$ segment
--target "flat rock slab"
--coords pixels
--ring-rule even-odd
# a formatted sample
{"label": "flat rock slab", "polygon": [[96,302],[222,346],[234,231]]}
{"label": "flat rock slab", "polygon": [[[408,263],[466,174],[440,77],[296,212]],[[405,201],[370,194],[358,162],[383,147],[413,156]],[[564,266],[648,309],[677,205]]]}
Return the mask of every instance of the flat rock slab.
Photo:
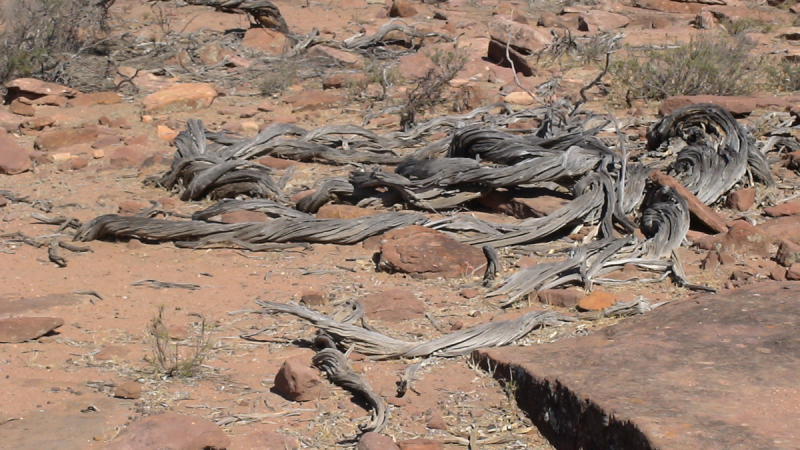
{"label": "flat rock slab", "polygon": [[84,297],[76,294],[67,293],[61,294],[52,294],[39,297],[28,297],[19,299],[8,296],[0,296],[0,317],[8,315],[13,315],[25,313],[32,311],[40,311],[45,310],[59,306],[68,306],[75,305],[85,302]]}
{"label": "flat rock slab", "polygon": [[512,377],[517,386],[517,400],[545,435],[558,449],[739,449],[800,449],[800,389],[797,376],[800,371],[800,283],[762,283],[717,295],[704,295],[681,300],[590,335],[532,347],[510,347],[478,351],[475,356],[498,377]]}
{"label": "flat rock slab", "polygon": [[0,343],[19,343],[38,338],[50,332],[64,324],[64,320],[56,317],[19,317],[15,318],[6,318],[0,319]]}

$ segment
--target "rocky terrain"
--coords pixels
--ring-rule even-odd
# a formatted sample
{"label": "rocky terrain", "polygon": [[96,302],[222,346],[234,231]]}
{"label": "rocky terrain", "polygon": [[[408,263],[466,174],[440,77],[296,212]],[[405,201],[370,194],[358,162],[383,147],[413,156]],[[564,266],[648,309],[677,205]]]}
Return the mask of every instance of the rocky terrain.
{"label": "rocky terrain", "polygon": [[[720,312],[717,320],[739,330],[770,319],[770,343],[726,341],[756,353],[732,357],[730,384],[752,383],[750,359],[774,365],[776,378],[798,359],[773,342],[794,343],[789,327],[797,311],[781,305],[785,324],[763,307],[747,307],[748,293],[790,304],[800,272],[800,201],[797,197],[799,87],[797,7],[791,2],[633,0],[572,2],[331,0],[300,2],[274,0],[289,32],[238,4],[232,8],[168,1],[112,1],[100,42],[57,58],[59,70],[8,79],[0,115],[0,400],[0,448],[17,449],[276,449],[356,447],[361,449],[556,448],[605,448],[591,433],[628,439],[617,448],[692,448],[727,433],[726,404],[712,403],[687,425],[651,419],[684,399],[700,403],[688,386],[723,397],[731,393],[706,387],[700,373],[719,352],[696,349],[697,368],[681,377],[659,379],[679,400],[659,400],[653,410],[626,407],[664,393],[651,383],[629,402],[615,403],[618,378],[633,379],[614,367],[638,367],[623,355],[652,356],[624,343],[653,343],[682,315],[702,324],[703,313],[686,306],[697,290],[718,292],[696,301],[710,308],[729,299],[751,322]],[[484,282],[486,258],[479,245],[464,244],[466,233],[434,230],[432,224],[462,214],[508,227],[558,211],[573,194],[546,184],[534,188],[482,190],[447,208],[425,208],[417,192],[392,200],[393,186],[382,185],[363,203],[336,191],[312,211],[313,219],[365,220],[385,212],[419,213],[419,224],[379,232],[347,244],[315,239],[270,242],[262,249],[226,239],[187,249],[185,239],[147,239],[142,235],[72,241],[80,226],[104,215],[185,221],[216,203],[206,191],[191,199],[184,185],[165,190],[162,177],[171,170],[181,132],[200,119],[208,132],[250,140],[270,125],[293,124],[307,131],[326,126],[357,125],[398,146],[374,151],[392,161],[381,163],[279,149],[250,161],[268,171],[280,194],[263,195],[291,208],[324,189],[320,180],[375,168],[392,175],[402,157],[443,155],[455,132],[468,124],[498,122],[515,137],[545,128],[547,112],[597,113],[608,120],[584,124],[619,155],[621,141],[632,161],[649,161],[648,126],[687,105],[709,103],[730,111],[766,160],[773,183],[760,182],[751,170],[707,206],[690,192],[691,228],[673,252],[684,274],[626,264],[594,285],[590,276],[512,296],[498,290],[520,270],[557,262],[604,232],[598,216],[536,242],[497,246],[497,276]],[[356,301],[364,307],[367,329],[404,341],[425,342],[472,327],[533,316],[550,318],[505,349],[426,359],[405,390],[401,379],[418,357],[371,358],[361,347],[348,352],[349,363],[388,408],[386,426],[376,432],[360,433],[370,418],[370,403],[334,384],[314,364],[316,327],[291,314],[266,314],[256,301],[299,304],[337,318]],[[549,425],[533,391],[539,371],[611,411],[633,421],[633,431],[596,432],[597,419],[572,428]],[[693,72],[675,72],[659,85],[651,73],[678,67],[682,61],[659,59],[658,49],[698,48],[699,42],[721,42],[749,57],[737,74],[718,73],[685,92],[667,86],[676,79],[693,80]],[[724,441],[724,445],[752,444],[749,448],[796,448],[799,440],[788,427],[766,426],[757,440]],[[214,217],[213,224],[269,223],[274,213],[241,209]],[[345,155],[362,150],[356,132],[325,142]],[[681,355],[698,336],[675,331],[668,347]],[[729,418],[745,431],[766,424],[764,416]],[[601,336],[622,336],[604,367]],[[799,417],[789,404],[773,409],[790,424]],[[780,401],[753,387],[746,401]],[[704,441],[668,439],[710,429]],[[515,363],[526,369],[526,379],[513,379]],[[663,357],[664,371],[685,361]],[[758,371],[761,387],[777,381]],[[792,399],[791,385],[775,384]],[[650,175],[656,184],[675,183]],[[586,383],[597,376],[609,383]]]}

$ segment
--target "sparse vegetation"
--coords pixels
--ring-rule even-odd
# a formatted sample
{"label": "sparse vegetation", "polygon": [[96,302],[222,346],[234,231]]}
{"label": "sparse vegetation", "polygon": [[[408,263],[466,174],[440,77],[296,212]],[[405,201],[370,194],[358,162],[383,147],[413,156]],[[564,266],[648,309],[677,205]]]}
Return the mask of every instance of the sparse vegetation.
{"label": "sparse vegetation", "polygon": [[776,64],[771,64],[767,66],[767,72],[770,83],[779,90],[784,91],[800,91],[800,63],[783,60]]}
{"label": "sparse vegetation", "polygon": [[55,81],[58,76],[58,69],[65,57],[90,48],[96,52],[98,48],[91,46],[101,39],[106,30],[108,10],[115,0],[96,2],[85,0],[20,0],[11,2],[0,12],[3,30],[0,34],[0,83],[13,78],[27,76],[34,76]]}
{"label": "sparse vegetation", "polygon": [[443,95],[450,82],[464,67],[469,58],[465,53],[457,50],[446,52],[438,51],[429,55],[435,66],[429,70],[415,82],[408,92],[407,101],[402,107],[400,124],[406,131],[416,123],[417,115],[442,103],[446,100]]}
{"label": "sparse vegetation", "polygon": [[729,34],[733,36],[737,36],[749,33],[770,33],[774,28],[773,24],[763,22],[750,18],[742,19],[728,20],[722,21],[722,25]]}
{"label": "sparse vegetation", "polygon": [[280,93],[288,87],[295,83],[298,71],[297,61],[290,59],[286,59],[277,63],[268,70],[264,72],[264,75],[258,83],[258,88],[260,93],[265,96],[272,96]]}
{"label": "sparse vegetation", "polygon": [[154,372],[167,377],[188,378],[198,375],[202,365],[213,345],[210,336],[210,326],[203,317],[196,332],[183,343],[172,340],[163,317],[164,309],[162,305],[155,316],[151,321],[147,331],[151,341],[153,355],[150,361]]}
{"label": "sparse vegetation", "polygon": [[758,79],[764,72],[760,60],[750,54],[753,45],[740,38],[734,39],[718,37],[714,38],[695,37],[688,44],[666,49],[649,49],[641,53],[631,53],[627,58],[612,64],[611,71],[628,91],[627,97],[661,100],[670,96],[707,94],[714,95],[742,95],[751,93],[756,87]]}
{"label": "sparse vegetation", "polygon": [[381,61],[377,59],[372,58],[366,60],[365,66],[363,70],[364,77],[359,81],[353,82],[348,85],[348,96],[351,100],[358,101],[367,98],[367,87],[372,84],[377,84],[381,86],[381,95],[374,100],[382,101],[389,97],[391,90],[400,80],[400,75],[397,67]]}

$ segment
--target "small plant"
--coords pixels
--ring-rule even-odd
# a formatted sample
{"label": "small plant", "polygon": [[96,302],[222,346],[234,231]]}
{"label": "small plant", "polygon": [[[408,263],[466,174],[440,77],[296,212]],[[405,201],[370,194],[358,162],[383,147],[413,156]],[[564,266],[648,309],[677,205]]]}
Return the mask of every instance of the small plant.
{"label": "small plant", "polygon": [[611,73],[617,77],[628,90],[628,97],[661,100],[671,96],[708,94],[727,96],[749,94],[755,89],[757,80],[764,71],[760,60],[751,56],[752,45],[743,39],[731,39],[694,37],[688,44],[673,48],[645,50],[643,55],[632,54],[626,59],[612,64]]}
{"label": "small plant", "polygon": [[771,85],[781,91],[800,91],[800,63],[783,60],[776,64],[767,66],[767,74]]}
{"label": "small plant", "polygon": [[450,82],[464,67],[468,59],[466,53],[457,50],[448,52],[437,51],[429,57],[437,67],[429,69],[423,77],[418,78],[408,93],[406,104],[402,106],[400,124],[405,130],[409,130],[416,122],[417,115],[442,103],[446,100],[443,95]]}
{"label": "small plant", "polygon": [[150,361],[155,372],[166,377],[189,378],[198,375],[202,365],[212,347],[212,342],[210,338],[210,327],[203,317],[201,321],[199,330],[194,335],[188,339],[189,343],[181,343],[177,341],[172,341],[163,318],[164,307],[160,306],[156,316],[152,319],[148,328],[148,335],[152,343],[153,356]]}
{"label": "small plant", "polygon": [[742,19],[726,20],[721,24],[728,33],[733,36],[737,36],[749,33],[770,33],[774,28],[773,24],[763,22],[750,18],[744,18]]}
{"label": "small plant", "polygon": [[279,94],[288,87],[295,83],[297,77],[298,69],[297,62],[293,60],[284,60],[277,63],[269,69],[258,83],[258,88],[261,94],[265,96],[273,96]]}

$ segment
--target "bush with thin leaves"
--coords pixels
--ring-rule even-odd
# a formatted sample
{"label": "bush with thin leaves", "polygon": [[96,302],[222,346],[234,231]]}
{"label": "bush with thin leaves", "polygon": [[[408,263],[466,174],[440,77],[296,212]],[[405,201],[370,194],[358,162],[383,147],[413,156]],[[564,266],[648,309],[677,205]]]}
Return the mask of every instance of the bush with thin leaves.
{"label": "bush with thin leaves", "polygon": [[692,38],[688,44],[672,48],[644,50],[642,54],[630,54],[628,58],[612,64],[611,71],[628,91],[626,98],[644,98],[654,100],[661,100],[671,96],[708,94],[729,96],[749,94],[753,92],[763,71],[762,63],[759,59],[751,55],[752,45],[742,38],[706,37],[697,37]]}
{"label": "bush with thin leaves", "polygon": [[437,51],[431,55],[429,55],[435,66],[427,71],[424,75],[416,80],[407,95],[407,100],[401,109],[400,117],[400,123],[404,130],[408,130],[413,127],[417,120],[417,115],[436,106],[441,104],[446,100],[443,95],[450,82],[465,66],[468,58],[465,52],[456,49],[452,51]]}
{"label": "bush with thin leaves", "polygon": [[17,0],[6,4],[0,12],[3,28],[0,34],[0,82],[19,77],[33,76],[51,81],[58,81],[59,67],[66,57],[86,49],[99,41],[106,29],[109,8],[115,0]]}

